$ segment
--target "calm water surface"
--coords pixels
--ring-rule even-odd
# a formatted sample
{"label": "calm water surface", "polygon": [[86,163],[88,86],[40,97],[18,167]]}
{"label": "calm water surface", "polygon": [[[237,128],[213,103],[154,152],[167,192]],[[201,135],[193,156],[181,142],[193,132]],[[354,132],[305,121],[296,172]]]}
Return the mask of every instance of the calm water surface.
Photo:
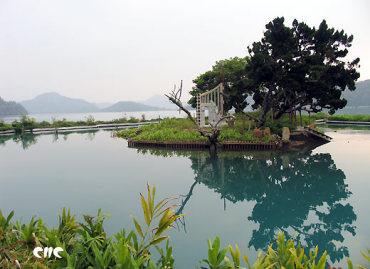
{"label": "calm water surface", "polygon": [[124,140],[113,138],[110,132],[78,133],[57,136],[53,135],[29,136],[20,139],[12,137],[0,138],[0,209],[4,212],[15,210],[17,219],[27,222],[32,215],[42,217],[50,225],[55,225],[61,208],[68,207],[76,214],[94,214],[100,208],[112,215],[106,226],[109,232],[117,232],[123,227],[132,228],[130,215],[140,216],[139,193],[144,191],[147,182],[156,185],[160,197],[181,195],[181,202],[179,209],[186,217],[170,235],[174,246],[177,268],[196,268],[198,261],[207,255],[206,240],[220,234],[224,243],[238,243],[252,259],[259,250],[265,248],[280,228],[304,244],[317,245],[328,250],[331,260],[336,263],[344,264],[344,257],[350,255],[356,263],[362,261],[359,251],[370,247],[370,177],[370,130],[340,130],[335,132],[329,130],[328,134],[334,138],[332,142],[308,152],[279,154],[270,152],[240,153],[223,152],[216,157],[203,152],[173,152],[157,150],[144,150],[130,149]]}

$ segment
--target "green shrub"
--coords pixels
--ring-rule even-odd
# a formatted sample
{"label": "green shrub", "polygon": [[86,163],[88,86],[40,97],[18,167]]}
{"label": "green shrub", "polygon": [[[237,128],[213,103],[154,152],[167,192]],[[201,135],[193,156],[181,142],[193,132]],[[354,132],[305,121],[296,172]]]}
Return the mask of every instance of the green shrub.
{"label": "green shrub", "polygon": [[[83,268],[107,268],[138,269],[173,268],[174,264],[172,249],[169,245],[168,238],[165,234],[172,226],[179,216],[174,213],[171,199],[165,199],[155,203],[155,188],[148,185],[147,196],[140,195],[144,221],[141,225],[137,219],[133,218],[135,230],[128,232],[124,230],[110,237],[106,233],[104,229],[104,223],[107,217],[99,210],[97,216],[84,216],[83,223],[78,223],[75,216],[71,215],[70,211],[63,208],[57,228],[50,229],[46,227],[41,219],[32,218],[28,224],[12,223],[14,212],[5,217],[0,210],[0,268],[6,269],[15,268]],[[42,247],[61,247],[65,250],[61,254],[63,259],[37,259],[32,255],[32,251],[37,246]],[[153,256],[154,250],[158,250],[158,259]],[[167,241],[164,249],[160,243]]]}
{"label": "green shrub", "polygon": [[[238,245],[221,248],[220,240],[218,236],[212,241],[208,240],[208,257],[202,261],[202,269],[244,269],[242,268],[254,269],[324,269],[328,268],[327,261],[327,253],[325,250],[321,256],[319,256],[317,247],[308,251],[308,255],[304,248],[300,245],[295,245],[294,241],[290,239],[286,241],[284,233],[280,232],[277,236],[275,247],[272,245],[269,246],[266,252],[259,253],[256,260],[251,263],[247,256],[242,256]],[[368,252],[363,254],[364,258],[370,263],[370,249]],[[354,268],[352,263],[349,259],[347,263],[349,269]],[[366,267],[359,265],[358,269],[366,269]],[[243,262],[245,267],[241,267]]]}
{"label": "green shrub", "polygon": [[[112,236],[108,236],[103,226],[108,217],[99,210],[96,216],[84,215],[82,224],[78,222],[75,216],[71,214],[69,210],[63,209],[56,228],[48,228],[41,219],[31,218],[29,223],[23,224],[19,222],[13,223],[14,211],[6,216],[0,210],[0,268],[4,269],[17,268],[54,268],[83,269],[87,268],[108,269],[174,269],[175,261],[172,254],[173,250],[165,233],[171,228],[180,216],[175,214],[173,210],[175,206],[171,198],[155,201],[156,188],[147,185],[147,196],[140,195],[140,201],[144,220],[141,224],[137,219],[133,218],[134,230],[128,231],[123,230]],[[221,242],[217,236],[213,241],[208,240],[208,257],[201,262],[202,269],[283,269],[327,269],[327,255],[325,251],[319,256],[317,247],[307,251],[300,245],[296,245],[292,239],[286,240],[283,233],[279,233],[275,244],[269,246],[266,252],[261,252],[253,263],[247,257],[242,255],[238,245],[221,248]],[[60,253],[63,259],[37,259],[32,254],[32,250],[36,247],[61,247],[65,250]],[[370,264],[370,249],[366,253],[362,253],[366,261]],[[352,262],[348,259],[348,269],[354,268]],[[158,250],[158,255],[153,255],[154,250]],[[365,269],[365,266],[359,266],[355,268]],[[188,268],[194,268],[189,263]],[[162,242],[166,242],[164,247]]]}
{"label": "green shrub", "polygon": [[140,120],[136,118],[132,117],[130,117],[130,119],[126,122],[131,123],[136,123],[140,122]]}
{"label": "green shrub", "polygon": [[370,115],[364,115],[358,114],[356,115],[332,115],[327,118],[330,120],[346,121],[365,122],[370,122]]}
{"label": "green shrub", "polygon": [[46,121],[42,121],[38,123],[37,124],[37,128],[48,128],[52,127],[52,124],[50,122]]}
{"label": "green shrub", "polygon": [[172,142],[181,141],[207,141],[206,137],[202,137],[196,129],[194,123],[187,119],[166,119],[156,124],[147,125],[134,129],[126,129],[118,132],[116,136],[123,138],[129,138],[133,139],[137,141],[174,141]]}
{"label": "green shrub", "polygon": [[[201,135],[192,121],[188,119],[179,119],[174,118],[170,119],[166,119],[156,124],[142,126],[134,130],[132,129],[127,129],[117,132],[117,136],[126,139],[130,138],[136,141],[160,141],[183,142],[206,142],[207,138]],[[254,137],[251,131],[243,127],[241,120],[237,120],[235,127],[228,127],[226,126],[221,128],[219,139],[220,142],[229,141],[259,141],[268,142],[273,140],[273,136],[269,137],[258,138]],[[245,126],[249,126],[248,122]]]}
{"label": "green shrub", "polygon": [[127,118],[123,117],[121,118],[112,120],[112,121],[109,122],[111,123],[127,123],[128,122]]}
{"label": "green shrub", "polygon": [[91,115],[87,116],[86,119],[85,124],[88,125],[95,125],[96,123],[95,118]]}
{"label": "green shrub", "polygon": [[65,119],[66,118],[60,120],[54,119],[50,122],[46,121],[36,122],[36,120],[27,116],[23,116],[20,120],[15,120],[10,124],[5,123],[0,120],[0,131],[14,130],[18,133],[21,133],[26,130],[30,130],[38,128],[61,128],[65,127],[86,126],[90,126],[98,124],[108,124],[131,123],[136,123],[141,121],[133,117],[128,120],[127,118],[121,118],[108,121],[100,121],[96,120],[91,116],[87,116],[86,120],[72,121]]}
{"label": "green shrub", "polygon": [[0,131],[4,131],[8,130],[12,128],[12,125],[10,124],[5,123],[4,121],[0,119]]}
{"label": "green shrub", "polygon": [[26,130],[32,130],[38,127],[35,119],[27,116],[22,116],[20,120],[14,120],[11,125],[15,132],[20,133]]}

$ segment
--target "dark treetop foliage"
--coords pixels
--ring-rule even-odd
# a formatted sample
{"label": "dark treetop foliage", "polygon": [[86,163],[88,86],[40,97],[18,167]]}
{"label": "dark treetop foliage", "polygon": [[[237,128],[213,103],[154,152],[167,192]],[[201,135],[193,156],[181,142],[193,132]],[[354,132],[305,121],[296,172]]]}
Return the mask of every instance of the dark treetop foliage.
{"label": "dark treetop foliage", "polygon": [[324,19],[318,29],[309,26],[302,22],[294,20],[291,27],[285,26],[283,17],[275,19],[267,24],[263,38],[249,47],[250,61],[246,68],[248,80],[247,88],[254,91],[254,108],[261,108],[261,114],[258,125],[264,125],[267,113],[272,110],[274,118],[279,118],[284,113],[304,110],[312,112],[317,112],[327,108],[331,114],[345,106],[347,101],[341,97],[343,91],[347,88],[351,91],[355,90],[355,82],[360,76],[356,69],[359,65],[359,57],[349,62],[344,61],[353,40],[353,36],[329,27]]}
{"label": "dark treetop foliage", "polygon": [[241,112],[247,105],[246,99],[247,95],[246,87],[244,81],[246,72],[247,58],[234,57],[229,59],[221,60],[216,62],[212,69],[198,76],[193,82],[195,84],[190,93],[193,97],[189,100],[189,104],[196,108],[196,95],[212,89],[217,86],[220,82],[224,81],[225,91],[225,110],[229,110],[234,107],[237,112]]}

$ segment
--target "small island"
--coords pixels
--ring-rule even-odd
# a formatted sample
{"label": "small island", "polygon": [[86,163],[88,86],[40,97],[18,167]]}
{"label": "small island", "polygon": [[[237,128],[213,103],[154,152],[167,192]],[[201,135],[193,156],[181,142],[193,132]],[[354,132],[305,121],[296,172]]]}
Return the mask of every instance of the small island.
{"label": "small island", "polygon": [[[244,150],[277,149],[305,146],[313,140],[321,144],[328,142],[332,139],[316,128],[313,121],[322,111],[331,115],[345,107],[347,102],[342,93],[354,91],[360,75],[358,70],[360,58],[348,59],[348,53],[353,41],[353,36],[329,27],[324,19],[317,29],[295,19],[290,27],[286,25],[283,17],[277,17],[266,25],[266,29],[261,40],[253,43],[248,49],[249,55],[242,58],[236,57],[216,62],[213,67],[193,80],[194,86],[189,92],[191,96],[186,105],[182,103],[183,90],[182,83],[166,95],[169,101],[174,104],[187,115],[187,119],[167,120],[157,125],[146,126],[135,130],[119,131],[118,136],[128,139],[129,146],[156,146],[174,148],[208,148],[213,151],[220,148]],[[195,116],[189,108],[189,104],[195,109]],[[253,112],[245,112],[248,107]]]}
{"label": "small island", "polygon": [[[161,120],[160,122],[118,131],[116,135],[121,138],[128,139],[128,147],[155,147],[173,149],[199,149],[222,150],[268,150],[291,149],[297,149],[308,146],[312,148],[325,143],[329,142],[331,138],[319,131],[314,124],[309,123],[317,118],[323,118],[324,114],[320,113],[311,117],[306,116],[302,116],[302,122],[308,127],[304,128],[296,128],[289,121],[289,117],[284,117],[280,120],[274,122],[269,120],[264,128],[256,128],[255,122],[251,118],[254,113],[244,113],[234,115],[230,124],[226,124],[216,128],[209,127],[205,127],[201,129],[191,120],[187,118],[172,118]],[[212,146],[210,135],[215,137]],[[296,130],[290,133],[289,129]]]}
{"label": "small island", "polygon": [[[189,119],[165,119],[158,123],[144,126],[137,128],[122,130],[117,133],[117,136],[128,139],[129,146],[137,147],[144,146],[166,147],[176,149],[206,149],[212,146],[206,133],[213,134],[214,132],[211,127],[207,128],[203,128],[201,132],[196,124]],[[217,129],[217,144],[218,148],[229,149],[235,148],[244,149],[273,149],[278,148],[280,144],[280,140],[279,136],[272,134],[270,128],[266,128],[262,131],[256,131],[256,129],[252,129],[252,122],[240,116],[236,117],[235,123],[231,126],[226,125]]]}

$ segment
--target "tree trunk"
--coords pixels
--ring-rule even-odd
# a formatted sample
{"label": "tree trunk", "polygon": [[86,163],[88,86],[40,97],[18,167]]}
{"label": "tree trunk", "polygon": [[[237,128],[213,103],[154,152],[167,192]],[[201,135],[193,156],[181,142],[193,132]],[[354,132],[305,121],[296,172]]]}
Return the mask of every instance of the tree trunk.
{"label": "tree trunk", "polygon": [[268,92],[265,97],[262,106],[262,110],[258,120],[258,125],[257,125],[259,128],[264,126],[266,122],[267,113],[269,112],[270,108],[270,96],[271,91],[269,89]]}
{"label": "tree trunk", "polygon": [[219,142],[218,139],[220,133],[219,129],[214,129],[210,135],[208,135],[209,147],[209,148],[211,152],[216,152],[218,147]]}
{"label": "tree trunk", "polygon": [[[281,110],[277,112],[274,116],[274,119],[277,120],[285,114],[283,113],[288,113],[287,110],[289,109],[283,109],[285,110]],[[291,118],[290,114],[291,114],[289,111],[289,118]]]}

